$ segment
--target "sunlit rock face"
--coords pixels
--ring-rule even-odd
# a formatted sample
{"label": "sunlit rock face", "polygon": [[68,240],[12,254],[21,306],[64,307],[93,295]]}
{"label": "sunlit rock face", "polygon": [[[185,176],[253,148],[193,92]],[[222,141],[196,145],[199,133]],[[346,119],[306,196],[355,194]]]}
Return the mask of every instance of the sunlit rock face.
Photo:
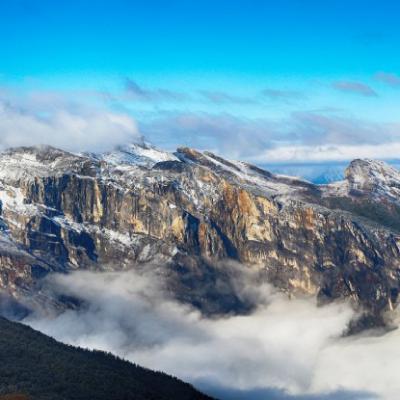
{"label": "sunlit rock face", "polygon": [[0,286],[16,297],[29,293],[38,302],[41,281],[51,272],[68,272],[76,269],[109,270],[151,268],[164,277],[168,287],[178,299],[191,303],[205,313],[246,312],[252,305],[240,294],[231,278],[233,265],[225,260],[238,261],[244,270],[248,268],[258,272],[259,276],[292,295],[313,295],[324,301],[340,298],[349,298],[376,316],[396,306],[399,287],[400,199],[400,173],[383,163],[367,160],[355,160],[348,167],[344,181],[326,185],[316,185],[294,178],[275,175],[246,163],[229,161],[207,152],[202,153],[186,148],[178,149],[174,154],[163,152],[146,145],[133,145],[105,154],[72,154],[49,147],[17,148],[0,154]]}

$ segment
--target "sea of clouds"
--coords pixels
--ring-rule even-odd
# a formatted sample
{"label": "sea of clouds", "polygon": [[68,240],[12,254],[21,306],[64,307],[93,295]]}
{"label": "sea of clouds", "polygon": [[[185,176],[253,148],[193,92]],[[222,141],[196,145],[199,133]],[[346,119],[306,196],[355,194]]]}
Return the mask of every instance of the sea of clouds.
{"label": "sea of clouds", "polygon": [[81,308],[67,310],[58,315],[40,311],[25,319],[25,323],[65,343],[108,351],[146,367],[167,372],[191,383],[210,394],[226,400],[243,399],[396,399],[400,389],[397,369],[400,358],[400,332],[396,330],[383,334],[370,333],[351,337],[342,336],[347,324],[356,315],[347,303],[335,303],[318,308],[315,299],[291,299],[266,284],[251,288],[258,292],[259,306],[251,315],[233,315],[216,318],[205,318],[195,309],[177,302],[166,293],[160,280],[157,276],[130,271],[109,273],[77,272],[67,275],[54,275],[46,282],[54,295],[68,295],[80,300]]}

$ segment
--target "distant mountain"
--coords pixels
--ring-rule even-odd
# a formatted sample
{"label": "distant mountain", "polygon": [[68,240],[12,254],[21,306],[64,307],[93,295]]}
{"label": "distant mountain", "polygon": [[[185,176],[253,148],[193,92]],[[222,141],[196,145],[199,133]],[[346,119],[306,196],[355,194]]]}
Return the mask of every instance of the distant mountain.
{"label": "distant mountain", "polygon": [[155,372],[145,369],[102,352],[85,350],[62,344],[24,325],[0,318],[0,399],[5,400],[110,400],[206,400],[211,398],[195,390],[192,386],[160,372]]}
{"label": "distant mountain", "polygon": [[264,164],[262,167],[276,174],[281,174],[291,176],[296,176],[302,179],[304,179],[315,184],[326,184],[337,181],[340,181],[344,179],[344,172],[348,164],[349,163],[344,162],[330,163],[302,163],[280,164]]}
{"label": "distant mountain", "polygon": [[275,174],[243,162],[226,160],[212,153],[180,148],[173,154],[145,145],[124,146],[105,154],[73,154],[49,147],[17,148],[0,153],[0,287],[18,302],[29,297],[29,306],[50,304],[62,307],[76,306],[71,299],[48,299],[41,289],[42,278],[53,272],[67,273],[76,269],[115,270],[147,267],[162,276],[169,290],[178,300],[189,303],[205,314],[244,313],[256,305],[240,294],[231,278],[232,268],[220,264],[224,259],[233,260],[258,272],[261,278],[292,295],[317,296],[321,303],[345,297],[368,313],[367,324],[382,324],[382,315],[396,307],[400,288],[400,173],[385,163],[371,160],[355,160],[347,168],[341,181],[318,186],[302,179]]}
{"label": "distant mountain", "polygon": [[[273,173],[299,177],[315,184],[327,184],[344,180],[345,171],[349,164],[348,162],[337,161],[339,162],[321,162],[307,163],[267,164],[262,165],[262,167]],[[397,160],[391,160],[386,163],[397,169],[400,169],[400,162]]]}

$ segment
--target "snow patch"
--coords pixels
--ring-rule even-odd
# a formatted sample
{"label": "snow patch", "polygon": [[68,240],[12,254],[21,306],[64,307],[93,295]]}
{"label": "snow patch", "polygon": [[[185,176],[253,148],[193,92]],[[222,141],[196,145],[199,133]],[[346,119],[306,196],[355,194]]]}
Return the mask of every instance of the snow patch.
{"label": "snow patch", "polygon": [[117,165],[125,164],[132,165],[136,165],[149,168],[153,167],[157,162],[172,161],[178,161],[178,159],[171,153],[157,149],[157,148],[147,143],[141,145],[137,144],[131,144],[119,147],[114,151],[105,153],[99,156],[103,160],[110,164]]}

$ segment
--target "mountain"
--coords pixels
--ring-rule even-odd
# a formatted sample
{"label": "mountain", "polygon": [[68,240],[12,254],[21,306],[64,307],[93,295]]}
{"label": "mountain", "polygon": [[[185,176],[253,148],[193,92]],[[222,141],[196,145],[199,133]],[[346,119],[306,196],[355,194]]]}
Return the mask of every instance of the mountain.
{"label": "mountain", "polygon": [[212,399],[196,391],[192,386],[165,374],[145,369],[102,352],[85,350],[62,344],[24,325],[6,320],[0,317],[0,399],[13,399],[50,400],[85,400],[90,399],[103,400],[120,400],[124,399],[147,400],[153,399],[166,400],[174,399],[181,400],[208,400]]}
{"label": "mountain", "polygon": [[[291,295],[317,296],[321,303],[343,298],[349,298],[355,306],[365,311],[367,324],[382,324],[382,315],[396,307],[399,289],[400,201],[399,191],[400,173],[382,162],[370,160],[354,160],[346,170],[344,181],[318,185],[296,178],[274,174],[247,163],[227,160],[211,153],[181,147],[173,154],[159,150],[145,144],[122,147],[106,154],[73,154],[50,147],[17,148],[0,153],[0,287],[13,298],[21,301],[28,296],[30,308],[45,301],[41,286],[44,277],[53,272],[67,273],[76,269],[107,270],[151,268],[162,276],[168,289],[178,300],[192,304],[207,315],[245,312],[255,305],[239,293],[232,279],[233,268],[229,260],[259,273],[260,277]],[[68,306],[63,299],[52,299],[62,306]]]}
{"label": "mountain", "polygon": [[316,184],[326,184],[344,179],[344,172],[347,166],[347,162],[336,162],[332,163],[326,162],[324,163],[295,163],[285,164],[277,163],[260,165],[265,169],[276,174],[280,174],[299,177]]}

